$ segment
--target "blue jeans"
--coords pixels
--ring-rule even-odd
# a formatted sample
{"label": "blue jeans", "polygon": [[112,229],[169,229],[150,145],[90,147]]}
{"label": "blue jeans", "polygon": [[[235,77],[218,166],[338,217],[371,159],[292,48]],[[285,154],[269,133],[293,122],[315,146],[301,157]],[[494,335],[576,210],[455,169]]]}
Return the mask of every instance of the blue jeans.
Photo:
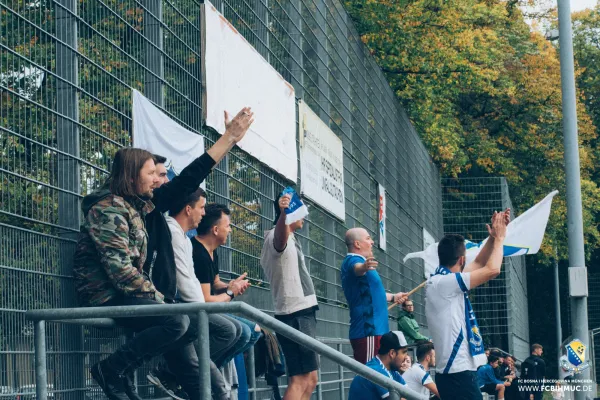
{"label": "blue jeans", "polygon": [[255,345],[263,333],[259,331],[255,331],[256,323],[250,321],[244,318],[229,314],[226,314],[227,317],[239,321],[242,327],[242,331],[240,337],[233,347],[231,347],[221,364],[224,365],[233,359],[238,354],[243,353]]}

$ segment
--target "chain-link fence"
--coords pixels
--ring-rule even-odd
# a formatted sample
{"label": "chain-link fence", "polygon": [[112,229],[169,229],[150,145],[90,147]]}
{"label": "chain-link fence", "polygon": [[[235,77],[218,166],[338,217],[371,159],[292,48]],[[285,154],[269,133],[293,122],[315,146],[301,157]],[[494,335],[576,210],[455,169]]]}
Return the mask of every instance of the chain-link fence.
{"label": "chain-link fence", "polygon": [[[31,326],[24,321],[23,310],[34,308],[76,306],[71,274],[71,259],[80,222],[80,199],[106,178],[115,150],[131,143],[131,89],[138,89],[183,126],[205,136],[208,147],[217,137],[203,128],[202,111],[200,0],[0,0],[0,357],[0,398],[33,391]],[[379,271],[388,290],[409,290],[421,281],[423,265],[418,261],[400,262],[406,253],[422,249],[424,228],[438,239],[442,235],[441,194],[438,172],[372,57],[368,55],[339,0],[218,0],[214,5],[282,76],[294,85],[297,97],[305,100],[343,141],[346,206],[345,224],[314,205],[301,236],[320,303],[318,336],[348,338],[348,313],[340,284],[339,268],[346,251],[343,238],[346,228],[362,225],[376,238],[377,226],[376,189],[380,182],[387,190],[387,253],[377,252]],[[226,202],[233,211],[234,233],[221,255],[223,274],[248,272],[255,286],[245,300],[267,312],[273,308],[259,262],[263,231],[272,225],[274,195],[288,184],[280,175],[236,148],[206,181],[210,201]],[[116,331],[49,325],[49,380],[54,398],[96,397],[98,393],[86,369],[123,340]],[[417,321],[425,324],[422,293],[415,295]],[[139,379],[143,395],[153,395],[144,379]],[[336,366],[323,366],[322,375],[335,374]]]}
{"label": "chain-link fence", "polygon": [[[595,330],[600,329],[600,273],[595,272],[587,274],[589,282],[588,285],[589,290],[588,305],[588,321],[590,330]],[[595,358],[593,362],[595,366],[600,366],[600,338],[597,331],[594,331],[594,335],[592,337],[595,350],[594,356]],[[594,370],[596,374],[595,378],[596,382],[600,381],[600,368],[596,367]]]}
{"label": "chain-link fence", "polygon": [[[529,328],[527,286],[524,256],[505,258],[500,275],[493,280],[471,291],[471,299],[483,337],[487,347],[496,347],[509,352],[521,360],[529,356]],[[445,233],[457,233],[474,242],[480,242],[488,236],[486,225],[490,220],[492,213],[512,206],[508,190],[508,186],[504,178],[464,178],[456,179],[442,179],[444,228]],[[513,219],[517,213],[513,208]]]}

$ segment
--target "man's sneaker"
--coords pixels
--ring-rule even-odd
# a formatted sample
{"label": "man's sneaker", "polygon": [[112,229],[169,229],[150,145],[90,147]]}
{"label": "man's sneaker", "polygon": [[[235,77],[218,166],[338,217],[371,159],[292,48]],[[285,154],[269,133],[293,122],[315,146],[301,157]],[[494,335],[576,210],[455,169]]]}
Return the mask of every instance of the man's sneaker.
{"label": "man's sneaker", "polygon": [[105,394],[110,400],[130,400],[125,391],[125,388],[123,382],[123,378],[106,366],[105,361],[94,364],[91,368],[91,374],[93,378],[98,384]]}
{"label": "man's sneaker", "polygon": [[159,370],[155,369],[147,374],[147,380],[160,389],[175,400],[188,400],[189,398],[185,392],[180,386],[175,383],[163,378],[161,375]]}
{"label": "man's sneaker", "polygon": [[125,393],[126,393],[130,400],[142,400],[137,391],[137,388],[134,381],[134,370],[129,368],[124,374],[122,378],[125,389]]}

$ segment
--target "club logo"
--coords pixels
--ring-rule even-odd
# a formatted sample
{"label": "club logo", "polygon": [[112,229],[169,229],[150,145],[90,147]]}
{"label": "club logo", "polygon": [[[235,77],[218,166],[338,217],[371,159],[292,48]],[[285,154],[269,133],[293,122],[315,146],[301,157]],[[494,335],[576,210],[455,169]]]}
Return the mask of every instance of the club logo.
{"label": "club logo", "polygon": [[566,355],[561,356],[559,363],[562,369],[566,372],[572,373],[571,375],[579,373],[588,368],[589,368],[589,364],[586,360],[586,346],[580,339],[575,339],[565,346]]}

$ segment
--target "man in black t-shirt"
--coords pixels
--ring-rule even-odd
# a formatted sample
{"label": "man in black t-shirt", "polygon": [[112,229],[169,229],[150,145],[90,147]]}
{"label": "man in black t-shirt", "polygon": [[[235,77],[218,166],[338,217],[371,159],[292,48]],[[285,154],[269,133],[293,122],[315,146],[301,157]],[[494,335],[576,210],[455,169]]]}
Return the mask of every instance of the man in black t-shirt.
{"label": "man in black t-shirt", "polygon": [[[216,248],[226,244],[231,230],[230,210],[224,205],[212,203],[205,207],[205,214],[196,230],[197,235],[191,239],[193,250],[193,257],[195,274],[200,282],[204,296],[206,302],[228,302],[240,295],[250,286],[245,273],[228,283],[221,281],[219,275],[219,263]],[[227,315],[238,320],[242,323],[243,331],[230,357],[234,356],[247,350],[257,342],[261,334],[260,327],[256,324],[239,316]]]}

